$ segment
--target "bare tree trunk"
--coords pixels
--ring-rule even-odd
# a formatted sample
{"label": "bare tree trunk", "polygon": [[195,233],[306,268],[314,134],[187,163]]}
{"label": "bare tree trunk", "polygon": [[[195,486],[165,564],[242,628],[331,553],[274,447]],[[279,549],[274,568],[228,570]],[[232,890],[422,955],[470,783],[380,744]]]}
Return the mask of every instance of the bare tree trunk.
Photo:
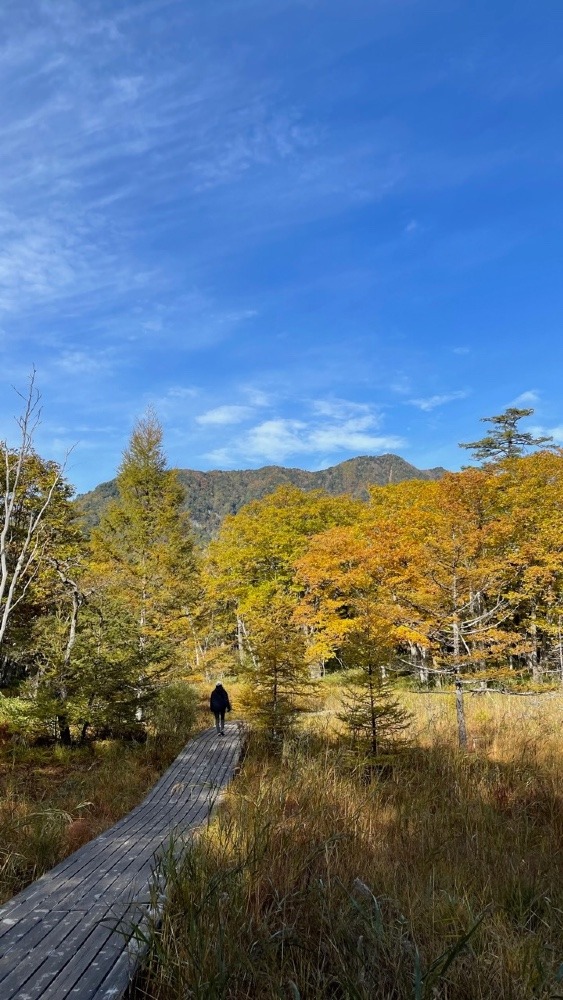
{"label": "bare tree trunk", "polygon": [[409,641],[409,654],[413,672],[418,670],[419,680],[421,684],[428,684],[429,678],[429,670],[426,662],[427,656],[427,649]]}
{"label": "bare tree trunk", "polygon": [[370,703],[370,715],[371,737],[371,748],[373,756],[377,756],[377,736],[377,719],[375,702],[374,681],[374,667],[370,664],[368,668],[369,697]]}
{"label": "bare tree trunk", "polygon": [[[61,702],[65,701],[68,693],[66,686],[71,660],[72,652],[76,639],[78,619],[80,609],[85,600],[85,595],[80,589],[77,584],[57,562],[52,561],[64,586],[70,590],[72,602],[67,643],[61,669],[61,674],[59,682],[58,696]],[[57,716],[61,744],[68,746],[72,745],[72,737],[66,713],[62,712]]]}
{"label": "bare tree trunk", "polygon": [[9,549],[13,527],[19,504],[23,500],[26,488],[24,482],[26,463],[33,453],[33,436],[40,419],[39,394],[35,387],[35,371],[32,371],[27,397],[23,397],[24,405],[22,414],[17,420],[20,432],[20,441],[17,448],[11,450],[6,441],[0,442],[0,447],[4,460],[4,479],[1,506],[3,510],[0,516],[0,649],[4,640],[12,612],[23,599],[37,572],[44,554],[41,542],[40,531],[45,514],[51,502],[62,475],[62,469],[54,469],[52,481],[38,507],[29,513],[26,529],[19,543],[19,550],[14,562],[9,559]]}
{"label": "bare tree trunk", "polygon": [[240,616],[237,614],[237,647],[239,662],[241,666],[244,664],[244,629],[243,622]]}
{"label": "bare tree trunk", "polygon": [[456,675],[456,679],[455,683],[456,691],[456,713],[458,732],[458,738],[459,746],[463,749],[467,749],[467,735],[464,700],[463,685],[459,675],[460,673],[460,663],[461,643],[460,628],[457,610],[457,603],[458,599],[457,588],[457,577],[454,571],[452,587],[452,594],[454,609],[454,614],[452,626],[453,639],[454,664]]}
{"label": "bare tree trunk", "polygon": [[456,694],[456,712],[458,731],[458,739],[460,748],[467,749],[467,735],[465,715],[464,704],[464,695],[462,682],[459,677],[455,680]]}
{"label": "bare tree trunk", "polygon": [[537,629],[536,611],[534,606],[531,616],[530,631],[532,644],[532,648],[528,658],[532,674],[532,679],[535,684],[541,684],[543,672],[541,666],[538,646]]}

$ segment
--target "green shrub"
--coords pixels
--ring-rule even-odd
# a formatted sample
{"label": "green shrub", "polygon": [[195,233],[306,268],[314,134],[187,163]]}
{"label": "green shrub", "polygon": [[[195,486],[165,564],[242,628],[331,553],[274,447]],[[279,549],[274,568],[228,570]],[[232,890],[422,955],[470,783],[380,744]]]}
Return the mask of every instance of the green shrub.
{"label": "green shrub", "polygon": [[192,734],[195,724],[199,701],[199,695],[193,687],[183,682],[176,682],[162,689],[151,707],[150,716],[150,721],[155,738],[168,743],[172,741],[184,745]]}

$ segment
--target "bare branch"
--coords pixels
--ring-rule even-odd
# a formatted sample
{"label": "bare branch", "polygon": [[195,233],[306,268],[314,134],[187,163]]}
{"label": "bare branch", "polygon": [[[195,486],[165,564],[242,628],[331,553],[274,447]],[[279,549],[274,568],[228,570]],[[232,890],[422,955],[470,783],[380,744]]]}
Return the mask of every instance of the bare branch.
{"label": "bare branch", "polygon": [[40,394],[36,384],[36,371],[34,367],[30,375],[27,394],[15,390],[23,403],[22,411],[15,421],[19,429],[19,444],[12,449],[5,440],[0,446],[4,453],[4,493],[1,506],[0,537],[0,646],[4,640],[10,617],[14,609],[22,602],[38,572],[41,561],[45,553],[45,547],[41,529],[47,510],[51,505],[62,478],[64,467],[52,466],[53,476],[38,508],[29,512],[26,529],[18,535],[16,530],[19,513],[25,511],[26,495],[25,473],[34,454],[33,439],[41,417]]}

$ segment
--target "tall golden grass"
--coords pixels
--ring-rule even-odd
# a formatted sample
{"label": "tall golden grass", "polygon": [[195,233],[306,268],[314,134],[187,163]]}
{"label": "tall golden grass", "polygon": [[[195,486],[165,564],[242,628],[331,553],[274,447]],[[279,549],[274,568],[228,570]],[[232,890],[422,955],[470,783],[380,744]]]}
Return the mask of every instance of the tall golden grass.
{"label": "tall golden grass", "polygon": [[217,816],[178,863],[168,860],[169,899],[161,924],[153,929],[147,967],[137,988],[136,999],[290,998],[360,1000],[491,1000],[545,1000],[563,995],[563,770],[561,766],[561,697],[526,698],[488,695],[467,698],[470,751],[461,753],[455,744],[455,711],[451,695],[404,694],[404,701],[414,714],[413,743],[380,770],[368,769],[344,751],[333,730],[331,714],[321,715],[285,748],[283,759],[268,759],[256,742]]}

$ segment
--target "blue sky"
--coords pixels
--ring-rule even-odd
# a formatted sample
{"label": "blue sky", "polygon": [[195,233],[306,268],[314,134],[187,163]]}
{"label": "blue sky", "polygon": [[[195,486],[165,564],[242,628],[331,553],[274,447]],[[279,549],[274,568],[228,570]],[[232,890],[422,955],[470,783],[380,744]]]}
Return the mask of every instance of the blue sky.
{"label": "blue sky", "polygon": [[34,364],[44,406],[37,448],[59,461],[74,444],[67,474],[81,492],[114,475],[135,418],[152,404],[163,422],[168,460],[181,468],[243,468],[275,463],[317,469],[356,455],[395,451],[420,467],[459,467],[468,457],[456,444],[482,436],[480,417],[501,412],[509,404],[535,407],[529,425],[563,440],[562,368],[563,134],[562,4],[470,0],[209,0],[4,0],[0,13],[0,363],[0,434],[14,439],[17,396]]}

